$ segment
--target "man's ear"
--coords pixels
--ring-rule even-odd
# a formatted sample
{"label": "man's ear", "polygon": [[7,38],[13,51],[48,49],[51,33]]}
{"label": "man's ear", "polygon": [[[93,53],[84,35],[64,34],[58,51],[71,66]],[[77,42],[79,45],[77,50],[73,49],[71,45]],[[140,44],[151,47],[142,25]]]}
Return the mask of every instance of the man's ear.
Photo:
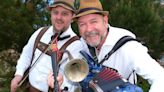
{"label": "man's ear", "polygon": [[104,21],[106,25],[107,28],[108,26],[108,16],[106,15],[102,18],[104,18]]}

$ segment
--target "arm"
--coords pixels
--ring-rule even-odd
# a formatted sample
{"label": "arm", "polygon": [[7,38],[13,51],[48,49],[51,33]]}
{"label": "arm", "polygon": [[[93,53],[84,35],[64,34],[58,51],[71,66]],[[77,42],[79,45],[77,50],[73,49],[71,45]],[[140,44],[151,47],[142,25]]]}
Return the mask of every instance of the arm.
{"label": "arm", "polygon": [[10,87],[10,91],[12,92],[16,92],[16,91],[18,87],[19,82],[22,80],[22,76],[18,75],[14,75],[16,76],[12,79]]}
{"label": "arm", "polygon": [[141,76],[145,79],[148,80],[148,81],[151,85],[149,92],[163,92],[164,90],[164,86],[163,88],[164,82],[164,70],[148,53],[148,52],[147,48],[141,45],[140,43],[136,42],[131,42],[126,45],[127,46],[126,53],[128,53],[128,56],[131,62],[131,66],[129,67],[131,67],[135,70],[137,74]]}
{"label": "arm", "polygon": [[33,49],[34,43],[38,33],[39,33],[40,29],[34,33],[31,37],[26,45],[23,49],[23,51],[18,61],[17,62],[16,70],[15,77],[12,79],[11,84],[11,92],[15,92],[18,86],[18,85],[22,79],[25,71],[29,66],[31,64],[30,60],[31,61]]}

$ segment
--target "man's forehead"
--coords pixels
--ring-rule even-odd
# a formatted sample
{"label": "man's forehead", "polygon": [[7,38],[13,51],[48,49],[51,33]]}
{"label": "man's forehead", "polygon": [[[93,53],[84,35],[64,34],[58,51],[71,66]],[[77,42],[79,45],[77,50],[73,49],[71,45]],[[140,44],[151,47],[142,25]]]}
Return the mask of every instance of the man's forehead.
{"label": "man's forehead", "polygon": [[94,20],[98,20],[101,15],[97,14],[87,14],[89,15],[85,15],[78,18],[78,22],[86,21],[86,19],[91,21]]}
{"label": "man's forehead", "polygon": [[59,5],[55,7],[52,7],[52,11],[53,10],[66,11],[70,12],[72,11],[62,6]]}

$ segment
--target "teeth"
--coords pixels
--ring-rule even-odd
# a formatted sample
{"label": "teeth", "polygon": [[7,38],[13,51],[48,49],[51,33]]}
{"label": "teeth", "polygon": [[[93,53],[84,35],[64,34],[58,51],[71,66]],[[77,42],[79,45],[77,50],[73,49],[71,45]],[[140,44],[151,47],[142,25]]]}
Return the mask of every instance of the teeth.
{"label": "teeth", "polygon": [[95,35],[88,35],[91,37],[97,36]]}
{"label": "teeth", "polygon": [[88,35],[88,36],[93,37],[93,36],[97,36],[97,34],[93,33],[89,34]]}
{"label": "teeth", "polygon": [[56,23],[61,24],[63,24],[63,22],[59,20],[57,20]]}
{"label": "teeth", "polygon": [[88,32],[84,35],[89,36],[97,36],[98,34],[98,32],[94,31],[90,31],[92,32]]}
{"label": "teeth", "polygon": [[57,22],[57,24],[62,24],[62,22]]}

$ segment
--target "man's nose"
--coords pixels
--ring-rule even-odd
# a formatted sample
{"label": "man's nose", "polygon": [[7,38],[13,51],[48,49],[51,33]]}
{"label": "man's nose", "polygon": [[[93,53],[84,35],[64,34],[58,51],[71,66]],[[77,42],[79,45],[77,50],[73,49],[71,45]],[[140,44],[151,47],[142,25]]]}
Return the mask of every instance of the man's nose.
{"label": "man's nose", "polygon": [[61,14],[57,14],[56,17],[57,19],[61,19],[62,18]]}
{"label": "man's nose", "polygon": [[87,29],[85,29],[89,32],[93,30],[93,26],[91,24],[87,24]]}

